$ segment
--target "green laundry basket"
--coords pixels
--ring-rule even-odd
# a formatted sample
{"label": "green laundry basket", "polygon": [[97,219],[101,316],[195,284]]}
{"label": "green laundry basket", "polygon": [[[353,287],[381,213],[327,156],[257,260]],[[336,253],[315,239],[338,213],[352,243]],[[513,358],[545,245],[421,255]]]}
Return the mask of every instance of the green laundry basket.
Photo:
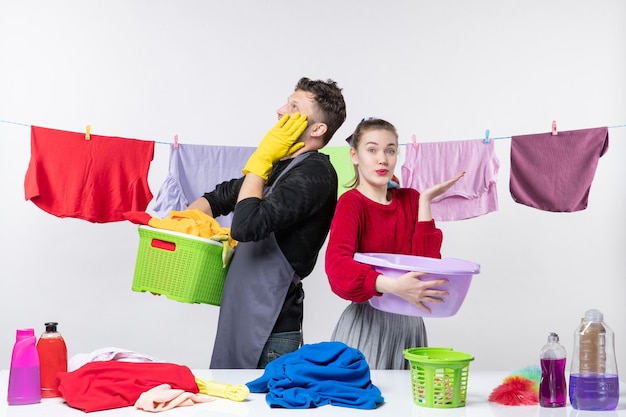
{"label": "green laundry basket", "polygon": [[139,229],[140,240],[132,286],[133,291],[166,295],[170,299],[187,303],[200,303],[220,306],[221,299],[225,278],[228,268],[224,267],[222,259],[223,244],[212,240],[167,230],[158,229],[141,225]]}
{"label": "green laundry basket", "polygon": [[455,408],[465,406],[469,369],[469,363],[474,360],[473,356],[467,353],[455,351],[449,348],[413,348],[404,350],[404,356],[410,363],[410,372],[413,402],[419,406],[433,408]]}

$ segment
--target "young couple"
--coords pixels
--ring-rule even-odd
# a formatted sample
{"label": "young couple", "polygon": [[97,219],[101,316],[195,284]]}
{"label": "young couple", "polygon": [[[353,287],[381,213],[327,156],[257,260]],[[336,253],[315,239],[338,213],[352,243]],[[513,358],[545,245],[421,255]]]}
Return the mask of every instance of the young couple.
{"label": "young couple", "polygon": [[244,176],[220,184],[190,205],[187,209],[199,209],[214,217],[232,212],[231,235],[238,243],[225,282],[211,368],[264,368],[269,361],[299,348],[302,344],[303,292],[301,280],[311,273],[330,229],[325,265],[331,288],[340,297],[353,301],[342,314],[331,338],[363,351],[371,369],[397,369],[406,367],[402,352],[404,348],[426,346],[426,332],[421,318],[382,312],[370,306],[366,300],[387,292],[398,295],[427,311],[426,302],[442,302],[445,292],[434,289],[441,281],[420,281],[418,272],[410,272],[398,278],[390,278],[376,272],[373,267],[355,262],[352,257],[357,252],[380,252],[439,257],[443,234],[436,227],[430,212],[430,201],[450,188],[463,174],[418,193],[414,189],[387,188],[396,168],[399,143],[395,126],[381,119],[362,120],[350,140],[350,156],[355,169],[354,187],[337,199],[337,175],[328,157],[317,151],[327,144],[346,119],[346,107],[341,90],[334,81],[301,78],[285,104],[277,110],[279,121],[265,136],[243,169]]}

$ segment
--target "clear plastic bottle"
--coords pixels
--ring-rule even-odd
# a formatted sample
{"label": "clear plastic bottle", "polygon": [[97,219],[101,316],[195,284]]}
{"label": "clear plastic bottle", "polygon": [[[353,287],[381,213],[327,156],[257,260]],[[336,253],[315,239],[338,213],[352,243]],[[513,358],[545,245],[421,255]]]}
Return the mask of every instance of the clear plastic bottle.
{"label": "clear plastic bottle", "polygon": [[540,353],[541,373],[542,371],[539,389],[539,403],[541,407],[553,408],[566,406],[567,386],[565,377],[566,355],[566,350],[559,342],[559,336],[555,333],[549,333],[547,343],[543,347]]}
{"label": "clear plastic bottle", "polygon": [[39,403],[41,399],[40,381],[39,360],[36,345],[36,337],[32,328],[25,329],[17,329],[16,334],[16,340],[13,349],[9,376],[8,387],[7,401],[9,405],[22,405]]}
{"label": "clear plastic bottle", "polygon": [[570,372],[569,391],[570,402],[573,408],[581,410],[614,410],[617,406],[619,399],[619,383],[614,345],[614,333],[604,321],[602,312],[592,309],[586,312],[574,335],[574,348]]}
{"label": "clear plastic bottle", "polygon": [[56,378],[57,372],[67,372],[67,350],[65,342],[62,336],[57,330],[58,322],[47,322],[45,325],[45,331],[40,337],[36,344],[40,362],[41,394],[42,398],[60,397],[61,395],[58,389],[58,383]]}

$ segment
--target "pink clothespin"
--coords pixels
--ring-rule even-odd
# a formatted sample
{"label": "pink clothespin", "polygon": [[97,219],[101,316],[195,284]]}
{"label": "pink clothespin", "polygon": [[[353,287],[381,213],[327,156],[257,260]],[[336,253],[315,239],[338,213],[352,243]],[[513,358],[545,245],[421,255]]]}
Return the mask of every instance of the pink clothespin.
{"label": "pink clothespin", "polygon": [[178,148],[178,135],[175,135],[174,138],[174,149],[177,150]]}
{"label": "pink clothespin", "polygon": [[413,148],[417,148],[418,144],[417,143],[417,139],[415,134],[414,133],[411,137],[413,146],[415,147]]}
{"label": "pink clothespin", "polygon": [[555,122],[553,119],[552,123],[552,127],[551,132],[552,136],[554,136],[558,135],[557,128],[556,120]]}
{"label": "pink clothespin", "polygon": [[85,140],[88,141],[91,139],[90,134],[91,126],[89,125],[87,125],[86,128]]}

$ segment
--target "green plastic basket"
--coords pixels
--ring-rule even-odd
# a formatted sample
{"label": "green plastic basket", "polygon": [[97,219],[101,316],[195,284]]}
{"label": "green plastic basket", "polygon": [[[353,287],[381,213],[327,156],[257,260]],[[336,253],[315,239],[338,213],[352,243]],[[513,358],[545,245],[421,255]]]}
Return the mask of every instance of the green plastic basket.
{"label": "green plastic basket", "polygon": [[221,301],[222,292],[227,269],[223,267],[222,257],[223,247],[222,243],[215,241],[181,233],[144,226],[139,226],[140,239],[132,286],[132,291],[143,292],[148,291],[152,293],[165,295],[170,299],[187,303],[201,303],[219,306]]}
{"label": "green plastic basket", "polygon": [[449,348],[413,348],[404,350],[404,356],[410,363],[410,372],[413,402],[418,406],[434,408],[455,408],[465,406],[469,368],[469,363],[475,358],[471,355],[466,353],[454,351]]}

